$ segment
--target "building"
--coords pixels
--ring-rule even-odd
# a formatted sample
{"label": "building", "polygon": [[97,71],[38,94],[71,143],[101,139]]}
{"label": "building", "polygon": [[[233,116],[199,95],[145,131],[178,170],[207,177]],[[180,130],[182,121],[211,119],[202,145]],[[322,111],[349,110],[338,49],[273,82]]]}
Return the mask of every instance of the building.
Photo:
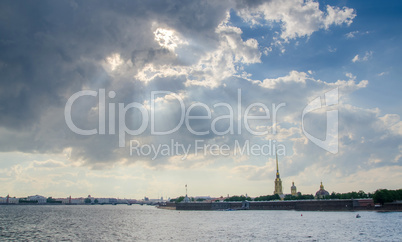
{"label": "building", "polygon": [[19,203],[19,199],[14,197],[10,197],[8,194],[6,197],[0,197],[0,204],[17,204]]}
{"label": "building", "polygon": [[187,203],[191,202],[191,201],[187,194],[187,183],[185,186],[186,190],[186,194],[185,197],[182,202]]}
{"label": "building", "polygon": [[191,202],[190,198],[187,196],[187,193],[186,195],[182,202],[187,203]]}
{"label": "building", "polygon": [[72,198],[71,200],[71,204],[84,204],[85,203],[84,198],[80,197],[82,198]]}
{"label": "building", "polygon": [[47,203],[47,198],[43,196],[39,195],[35,195],[33,196],[28,196],[27,200],[30,201],[37,201],[38,204],[42,204]]}
{"label": "building", "polygon": [[274,194],[277,194],[282,198],[283,195],[282,182],[280,178],[278,163],[278,158],[276,153],[276,167],[277,169],[275,183],[275,187]]}
{"label": "building", "polygon": [[109,198],[98,198],[98,203],[101,204],[109,204],[110,203]]}
{"label": "building", "polygon": [[61,202],[63,204],[70,204],[71,202],[71,195],[70,197],[64,198],[55,198],[55,200]]}
{"label": "building", "polygon": [[329,196],[330,195],[328,191],[325,190],[323,185],[321,181],[320,190],[317,191],[315,195],[316,200],[317,199],[321,199],[325,197],[325,196]]}
{"label": "building", "polygon": [[297,190],[295,184],[294,186],[294,182],[292,182],[291,191],[291,195],[293,196],[297,196]]}

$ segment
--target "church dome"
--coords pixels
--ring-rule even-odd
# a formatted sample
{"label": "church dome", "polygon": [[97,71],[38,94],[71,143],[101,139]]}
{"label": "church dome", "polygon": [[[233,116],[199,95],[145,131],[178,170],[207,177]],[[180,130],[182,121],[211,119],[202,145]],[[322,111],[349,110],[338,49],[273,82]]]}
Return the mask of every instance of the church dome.
{"label": "church dome", "polygon": [[324,198],[322,197],[326,196],[330,195],[328,191],[325,190],[323,185],[321,181],[320,190],[317,191],[315,196],[317,197],[315,198]]}

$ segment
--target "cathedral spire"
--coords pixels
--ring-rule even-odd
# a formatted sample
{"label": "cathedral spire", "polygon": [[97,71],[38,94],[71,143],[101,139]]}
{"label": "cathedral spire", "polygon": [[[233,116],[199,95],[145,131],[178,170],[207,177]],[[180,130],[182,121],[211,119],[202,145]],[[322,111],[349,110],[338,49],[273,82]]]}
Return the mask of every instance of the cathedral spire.
{"label": "cathedral spire", "polygon": [[276,166],[277,170],[276,177],[279,178],[279,172],[278,161],[277,152],[276,154]]}
{"label": "cathedral spire", "polygon": [[276,167],[277,169],[275,183],[275,187],[274,194],[283,195],[282,185],[282,181],[281,181],[279,173],[278,159],[277,152],[276,155]]}

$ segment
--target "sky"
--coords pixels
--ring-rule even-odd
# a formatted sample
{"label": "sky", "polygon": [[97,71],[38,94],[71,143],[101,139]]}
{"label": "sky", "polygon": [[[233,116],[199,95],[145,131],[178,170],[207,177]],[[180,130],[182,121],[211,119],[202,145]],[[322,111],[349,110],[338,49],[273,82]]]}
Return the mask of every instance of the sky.
{"label": "sky", "polygon": [[399,189],[402,181],[402,81],[402,1],[348,1],[258,0],[188,1],[50,1],[0,1],[0,194],[20,197],[37,194],[56,197],[78,197],[159,198],[184,196],[187,183],[189,196],[265,195],[273,194],[276,170],[275,157],[277,153],[284,194],[289,194],[292,181],[302,194],[314,194],[322,181],[328,192],[373,191],[380,188]]}

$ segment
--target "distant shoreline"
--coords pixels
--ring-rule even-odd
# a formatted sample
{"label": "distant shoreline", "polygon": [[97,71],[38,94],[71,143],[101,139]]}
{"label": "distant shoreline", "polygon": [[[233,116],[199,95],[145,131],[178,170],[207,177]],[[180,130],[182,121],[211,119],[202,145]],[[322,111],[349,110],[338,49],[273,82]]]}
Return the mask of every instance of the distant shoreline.
{"label": "distant shoreline", "polygon": [[[70,204],[66,203],[62,204],[58,203],[7,203],[0,203],[0,206],[24,206],[28,205],[41,206],[47,205],[54,206],[72,206],[81,205],[85,206],[104,205],[128,205],[130,204],[123,203],[119,203],[115,204],[109,203],[88,204],[82,203],[72,203]],[[158,204],[144,204],[143,205],[155,206]],[[140,203],[139,203],[133,203],[129,205],[136,205],[134,204],[141,205]]]}
{"label": "distant shoreline", "polygon": [[[167,202],[165,203],[149,204],[133,203],[131,204],[157,206],[157,208],[171,210],[198,210],[202,211],[235,210],[272,210],[305,211],[328,211],[326,212],[335,211],[363,211],[386,212],[402,212],[402,203],[386,203],[380,207],[370,205],[372,204],[362,203],[362,199],[345,199],[341,200],[304,200],[282,201],[260,201],[258,202],[254,201],[232,202],[216,202],[212,203],[202,202],[178,203]],[[53,206],[82,206],[105,205],[132,205],[130,204],[121,203],[115,204],[110,203],[98,204],[90,204],[62,203],[64,204],[56,203],[0,203],[0,206],[25,206],[29,205],[38,206],[42,206],[46,205]]]}
{"label": "distant shoreline", "polygon": [[374,206],[374,204],[366,203],[368,199],[345,199],[343,200],[305,200],[283,201],[273,201],[257,202],[253,201],[247,202],[246,201],[240,202],[228,202],[202,203],[166,203],[159,206],[158,208],[176,210],[250,210],[283,210],[306,211],[367,211],[390,212],[402,212],[402,203],[385,203],[383,206],[379,207]]}

